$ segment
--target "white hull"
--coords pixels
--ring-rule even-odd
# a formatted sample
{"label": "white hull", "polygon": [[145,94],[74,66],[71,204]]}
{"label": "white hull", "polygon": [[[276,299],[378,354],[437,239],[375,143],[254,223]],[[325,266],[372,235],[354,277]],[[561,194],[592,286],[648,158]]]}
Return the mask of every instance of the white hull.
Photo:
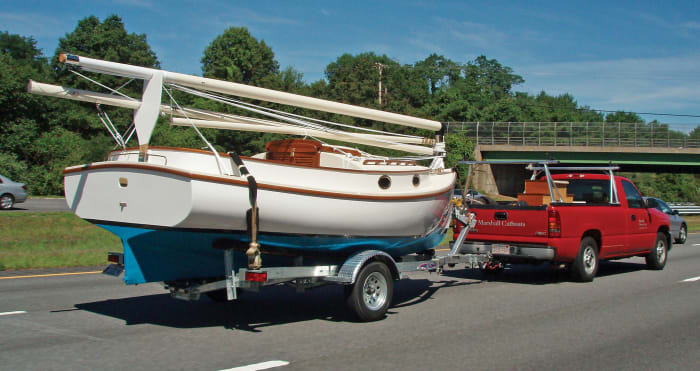
{"label": "white hull", "polygon": [[[419,166],[391,166],[375,165],[376,171],[353,169],[350,159],[345,169],[309,168],[250,158],[243,161],[256,179],[259,187],[257,200],[260,211],[260,232],[311,235],[368,236],[380,237],[425,236],[437,228],[446,212],[455,177],[451,172],[433,173]],[[244,177],[217,174],[215,158],[209,153],[168,149],[152,149],[148,163],[133,162],[128,152],[114,152],[110,161],[65,169],[65,187],[68,204],[78,216],[95,222],[142,226],[146,227],[246,231],[245,213],[250,208],[247,182]],[[391,187],[385,191],[378,186],[378,179],[384,175],[391,177]],[[229,161],[223,161],[225,172],[232,172]],[[418,177],[418,186],[412,183]]]}

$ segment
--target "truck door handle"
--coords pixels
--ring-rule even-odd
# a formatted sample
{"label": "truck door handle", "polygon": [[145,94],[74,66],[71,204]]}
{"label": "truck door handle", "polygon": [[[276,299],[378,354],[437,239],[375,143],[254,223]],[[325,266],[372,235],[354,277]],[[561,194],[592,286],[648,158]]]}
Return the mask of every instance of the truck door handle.
{"label": "truck door handle", "polygon": [[631,215],[631,220],[634,221],[636,220],[636,215],[632,214],[634,215]]}
{"label": "truck door handle", "polygon": [[495,215],[495,219],[500,220],[505,220],[509,217],[508,216],[507,212],[496,212]]}

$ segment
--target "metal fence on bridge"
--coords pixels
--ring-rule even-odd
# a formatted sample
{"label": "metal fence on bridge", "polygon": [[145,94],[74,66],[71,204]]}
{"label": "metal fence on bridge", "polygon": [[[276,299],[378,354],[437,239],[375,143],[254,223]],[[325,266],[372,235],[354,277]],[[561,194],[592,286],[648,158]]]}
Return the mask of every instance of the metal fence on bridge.
{"label": "metal fence on bridge", "polygon": [[447,127],[447,133],[454,132],[463,132],[467,135],[476,139],[477,144],[488,145],[564,146],[587,146],[648,147],[685,148],[700,148],[700,139],[694,139],[679,131],[670,129],[668,124],[648,123],[650,124],[635,123],[574,122],[448,122]]}

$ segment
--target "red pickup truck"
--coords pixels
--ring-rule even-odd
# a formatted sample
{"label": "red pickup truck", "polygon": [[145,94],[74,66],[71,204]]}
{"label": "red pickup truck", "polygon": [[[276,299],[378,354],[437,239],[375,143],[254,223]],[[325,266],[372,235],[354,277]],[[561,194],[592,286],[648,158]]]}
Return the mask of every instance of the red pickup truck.
{"label": "red pickup truck", "polygon": [[[548,168],[534,168],[535,172],[530,181],[526,181],[524,193],[518,195],[518,201],[510,204],[469,204],[467,211],[476,222],[467,235],[460,249],[460,253],[491,254],[496,264],[536,262],[568,263],[572,278],[578,281],[592,281],[598,270],[599,260],[616,259],[643,255],[649,268],[659,270],[664,268],[671,243],[668,217],[663,213],[647,206],[641,194],[631,181],[623,177],[613,175],[613,167],[594,169],[606,171],[602,173],[569,172],[561,174],[550,174],[555,168]],[[461,228],[457,227],[454,231],[456,240]],[[577,168],[558,168],[564,170]]]}

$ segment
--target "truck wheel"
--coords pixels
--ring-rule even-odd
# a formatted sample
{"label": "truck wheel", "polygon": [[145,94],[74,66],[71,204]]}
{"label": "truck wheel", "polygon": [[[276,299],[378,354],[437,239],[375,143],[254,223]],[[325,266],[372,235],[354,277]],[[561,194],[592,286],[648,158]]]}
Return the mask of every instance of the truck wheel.
{"label": "truck wheel", "polygon": [[597,272],[599,263],[598,248],[597,242],[592,237],[588,236],[581,240],[579,251],[575,259],[570,268],[571,277],[576,281],[583,282],[592,282]]}
{"label": "truck wheel", "polygon": [[658,232],[654,247],[650,253],[646,257],[646,263],[648,268],[654,270],[662,270],[666,264],[668,248],[667,236],[663,232]]}
{"label": "truck wheel", "polygon": [[346,303],[351,310],[355,312],[359,319],[364,322],[375,321],[383,318],[390,305],[393,294],[393,278],[389,269],[384,263],[376,261],[368,264],[362,268],[354,285],[346,287]]}
{"label": "truck wheel", "polygon": [[680,229],[679,236],[676,240],[675,238],[675,243],[679,244],[683,244],[686,242],[687,236],[687,226],[684,224],[682,224]]}

